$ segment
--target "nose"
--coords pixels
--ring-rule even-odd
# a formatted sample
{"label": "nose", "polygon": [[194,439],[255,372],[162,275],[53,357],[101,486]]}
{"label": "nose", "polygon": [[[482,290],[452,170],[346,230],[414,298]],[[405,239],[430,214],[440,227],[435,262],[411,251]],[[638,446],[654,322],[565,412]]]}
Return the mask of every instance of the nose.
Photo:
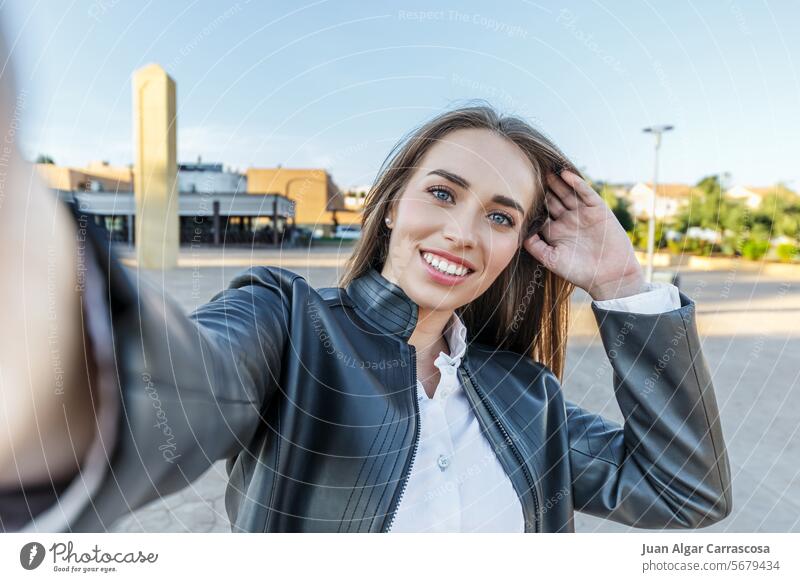
{"label": "nose", "polygon": [[456,215],[451,215],[449,220],[447,220],[443,230],[443,237],[456,248],[472,249],[476,246],[477,242],[475,234],[475,229],[472,224],[465,220],[459,220]]}

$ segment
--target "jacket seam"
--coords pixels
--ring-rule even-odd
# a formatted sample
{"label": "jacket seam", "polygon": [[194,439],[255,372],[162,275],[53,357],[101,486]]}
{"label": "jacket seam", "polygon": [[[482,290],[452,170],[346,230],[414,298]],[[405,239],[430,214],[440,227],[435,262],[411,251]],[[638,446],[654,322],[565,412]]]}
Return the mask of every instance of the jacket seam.
{"label": "jacket seam", "polygon": [[[374,446],[381,434],[381,430],[377,430],[371,444],[367,452],[367,457],[362,460],[362,463],[355,481],[355,485],[351,491],[345,508],[342,514],[343,523],[340,524],[339,531],[341,531],[349,509],[363,472]],[[390,408],[387,402],[387,405],[381,424],[381,428],[385,426],[385,422]],[[371,469],[365,479],[365,483],[367,482],[371,473]],[[352,524],[352,519],[347,526],[347,530],[349,531]],[[355,514],[355,507],[353,510],[353,517]],[[357,509],[358,500],[355,504]],[[374,459],[371,465],[374,466]],[[359,494],[359,501],[361,497]]]}
{"label": "jacket seam", "polygon": [[[374,487],[369,496],[365,505],[364,511],[362,515],[362,520],[365,520],[367,515],[367,509],[374,493]],[[389,488],[388,484],[384,485],[384,490],[377,502],[379,507],[383,500]],[[399,462],[401,455],[397,454],[393,465],[391,469],[390,476],[394,474],[398,462]],[[386,462],[386,457],[385,455],[381,463],[381,466],[378,471],[378,475],[380,475]],[[395,431],[392,437],[390,442],[394,442],[394,438],[395,439],[399,430],[399,425],[395,427]],[[374,512],[370,521],[370,530],[377,516],[377,512]],[[404,439],[408,432],[408,425],[404,434]],[[377,461],[373,466],[377,464]],[[391,480],[389,477],[389,483]],[[388,437],[388,430],[387,435]]]}
{"label": "jacket seam", "polygon": [[609,460],[602,457],[591,454],[571,446],[570,445],[570,450],[590,458],[590,459],[597,460],[604,462],[619,469],[620,465],[617,463]]}
{"label": "jacket seam", "polygon": [[707,426],[709,427],[708,433],[715,459],[714,463],[716,467],[718,480],[720,489],[723,493],[726,512],[730,505],[727,490],[724,486],[720,466],[720,459],[717,446],[711,428],[711,423],[709,420],[703,389],[700,384],[695,361],[696,357],[692,348],[689,332],[683,314],[680,314],[682,323],[684,328],[686,341],[692,364],[692,370],[694,374]]}
{"label": "jacket seam", "polygon": [[275,465],[273,473],[272,485],[267,510],[268,511],[267,526],[266,531],[271,531],[268,529],[271,524],[275,511],[273,505],[277,481],[277,476],[280,470],[280,451],[282,443],[281,426],[281,419],[282,413],[280,405],[277,412],[277,430],[276,435],[278,440],[276,448],[276,454]]}

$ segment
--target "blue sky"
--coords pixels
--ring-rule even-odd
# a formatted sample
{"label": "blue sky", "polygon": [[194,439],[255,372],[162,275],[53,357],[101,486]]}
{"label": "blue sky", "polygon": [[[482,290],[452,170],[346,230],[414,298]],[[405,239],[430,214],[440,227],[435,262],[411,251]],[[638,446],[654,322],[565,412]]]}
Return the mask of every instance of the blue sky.
{"label": "blue sky", "polygon": [[126,0],[60,1],[3,1],[0,13],[22,97],[23,145],[28,156],[46,152],[62,165],[79,165],[97,158],[124,165],[132,160],[131,71],[158,61],[177,82],[179,160],[219,161],[243,169],[249,166],[327,167],[340,186],[370,183],[392,144],[425,119],[472,98],[485,98],[506,112],[524,115],[550,136],[592,177],[615,181],[650,180],[652,173],[652,140],[640,128],[653,123],[673,123],[677,129],[663,140],[660,174],[662,181],[694,182],[707,173],[730,172],[734,183],[760,185],[783,181],[800,190],[800,43],[796,30],[800,17],[800,4],[793,1],[624,1],[375,2],[327,1],[307,2],[153,2]]}

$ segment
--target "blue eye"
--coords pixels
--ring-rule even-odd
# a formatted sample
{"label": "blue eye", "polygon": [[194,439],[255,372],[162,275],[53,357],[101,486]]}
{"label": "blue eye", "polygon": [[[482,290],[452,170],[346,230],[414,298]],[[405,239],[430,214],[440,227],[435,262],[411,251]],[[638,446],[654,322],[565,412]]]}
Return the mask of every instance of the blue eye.
{"label": "blue eye", "polygon": [[499,212],[494,212],[489,216],[499,217],[503,221],[499,221],[492,219],[492,221],[499,225],[508,226],[513,226],[514,222],[512,218],[506,214]]}
{"label": "blue eye", "polygon": [[[448,196],[452,199],[452,192],[445,188],[440,186],[435,186],[428,189],[428,193],[429,192],[436,198],[444,202],[448,201]],[[445,194],[444,198],[436,194],[437,192]]]}
{"label": "blue eye", "polygon": [[[455,203],[453,192],[448,188],[444,186],[431,186],[428,190],[434,198],[443,202],[450,202]],[[512,227],[514,226],[514,219],[504,212],[493,212],[488,215],[491,216],[499,216],[501,220],[490,219],[493,223],[499,226]],[[439,193],[444,193],[444,196],[440,196]]]}

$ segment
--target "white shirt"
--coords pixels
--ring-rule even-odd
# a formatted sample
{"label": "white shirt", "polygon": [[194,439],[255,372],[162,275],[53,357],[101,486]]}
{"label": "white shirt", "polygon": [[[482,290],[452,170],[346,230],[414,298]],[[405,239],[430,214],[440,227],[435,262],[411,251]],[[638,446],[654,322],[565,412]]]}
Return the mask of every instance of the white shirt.
{"label": "white shirt", "polygon": [[[390,532],[524,532],[524,518],[521,504],[510,480],[501,465],[488,440],[482,433],[457,374],[457,369],[466,350],[467,329],[455,312],[444,332],[451,354],[440,352],[434,363],[441,373],[441,378],[432,398],[428,397],[421,382],[417,379],[417,397],[419,404],[419,445]],[[650,290],[629,297],[594,302],[599,308],[639,313],[655,314],[681,308],[677,286],[665,283],[653,283]]]}

